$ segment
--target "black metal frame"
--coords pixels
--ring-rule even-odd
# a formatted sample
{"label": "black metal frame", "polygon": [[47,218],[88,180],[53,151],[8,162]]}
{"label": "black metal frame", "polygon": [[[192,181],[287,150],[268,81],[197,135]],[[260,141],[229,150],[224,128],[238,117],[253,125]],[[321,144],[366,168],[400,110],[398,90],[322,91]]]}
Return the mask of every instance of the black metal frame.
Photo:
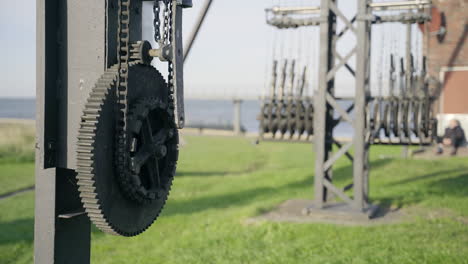
{"label": "black metal frame", "polygon": [[[380,10],[378,6],[373,6],[370,0],[357,0],[357,14],[351,19],[346,17],[340,10],[335,0],[322,0],[320,10],[321,21],[320,26],[320,43],[321,47],[320,60],[321,69],[319,73],[319,87],[315,97],[314,105],[315,109],[315,126],[314,145],[316,154],[315,173],[315,191],[314,208],[325,209],[330,201],[328,191],[339,197],[345,204],[344,211],[373,216],[377,208],[369,203],[369,148],[372,143],[370,125],[366,117],[367,107],[371,98],[369,86],[370,80],[370,53],[371,27],[372,23],[394,22],[413,23],[430,19],[425,13],[415,13],[392,16],[377,17],[373,15],[373,10]],[[334,95],[334,78],[338,70],[344,66],[355,78],[355,96],[353,106],[344,110],[338,103]],[[344,155],[353,162],[353,182],[342,189],[332,183],[332,167]],[[354,130],[353,141],[341,144],[333,136],[333,129],[342,121],[350,122]],[[336,49],[336,43],[343,34],[349,30],[356,35],[356,46],[345,56],[340,55]],[[336,35],[335,29],[338,18],[346,25],[343,31]],[[357,61],[354,70],[349,63],[354,54]],[[344,192],[352,188],[354,195],[350,196]],[[334,120],[334,110],[340,115],[340,119]],[[338,151],[332,153],[332,144],[338,146]],[[406,3],[403,2],[394,2],[395,7]],[[416,6],[405,6],[404,9],[412,9]],[[349,115],[350,111],[354,111],[354,119]]]}
{"label": "black metal frame", "polygon": [[[429,20],[430,16],[421,10],[430,6],[430,1],[425,0],[417,1],[386,2],[374,3],[370,0],[357,0],[357,13],[351,18],[346,17],[338,5],[338,0],[321,0],[320,7],[275,7],[266,11],[273,13],[273,17],[267,17],[267,23],[280,28],[320,25],[320,39],[319,78],[318,89],[314,96],[314,146],[316,157],[315,165],[314,204],[310,208],[326,209],[332,197],[338,197],[346,204],[341,207],[344,211],[372,216],[377,208],[369,203],[369,148],[373,141],[371,127],[368,110],[369,103],[372,99],[369,86],[370,80],[370,52],[371,30],[372,24],[390,22],[409,23],[423,22]],[[355,90],[354,103],[347,109],[342,108],[337,101],[341,98],[335,97],[335,85],[334,80],[337,72],[344,66],[355,79]],[[333,165],[343,156],[347,157],[353,164],[353,181],[342,189],[333,184]],[[354,132],[352,141],[340,143],[333,135],[333,130],[341,122],[348,122],[352,125]],[[357,40],[354,48],[343,56],[336,50],[336,43],[347,32],[351,32],[355,35]],[[414,10],[418,11],[386,16],[375,16],[372,11],[393,10]],[[297,19],[289,15],[295,13],[300,14],[321,15]],[[342,21],[345,26],[340,32],[336,32],[337,19]],[[353,195],[349,196],[345,192],[353,188]],[[353,67],[350,62],[354,55],[356,63]],[[338,120],[334,118],[335,110],[339,116]],[[338,151],[332,151],[334,145],[338,147]],[[349,114],[354,110],[354,118]],[[401,141],[399,145],[408,145]]]}
{"label": "black metal frame", "polygon": [[[37,138],[36,153],[36,166],[34,256],[35,263],[90,263],[91,233],[91,223],[82,206],[76,182],[76,173],[70,160],[69,154],[72,148],[67,143],[67,138],[72,136],[68,127],[72,126],[67,108],[70,101],[79,101],[85,98],[69,98],[68,75],[69,63],[67,50],[71,41],[87,41],[82,39],[78,40],[68,34],[68,23],[69,5],[67,1],[53,0],[37,0],[37,81],[36,98],[37,102],[36,131]],[[105,50],[106,64],[98,65],[102,70],[116,63],[117,19],[118,0],[105,0],[105,12],[106,22],[105,28],[107,45]],[[141,39],[141,13],[142,1],[134,1],[132,5],[131,41]],[[81,108],[76,107],[76,115],[80,112]],[[86,12],[86,10],[75,10],[72,12]],[[72,52],[80,52],[78,49]]]}

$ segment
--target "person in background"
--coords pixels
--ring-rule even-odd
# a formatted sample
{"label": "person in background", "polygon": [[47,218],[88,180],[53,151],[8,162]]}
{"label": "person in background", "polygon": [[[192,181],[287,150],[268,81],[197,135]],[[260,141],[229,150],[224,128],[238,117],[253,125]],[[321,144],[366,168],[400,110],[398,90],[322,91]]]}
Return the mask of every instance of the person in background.
{"label": "person in background", "polygon": [[437,154],[442,154],[443,152],[443,148],[444,146],[451,147],[451,151],[450,154],[452,155],[456,155],[458,148],[465,144],[466,140],[464,130],[462,129],[459,121],[455,119],[451,119],[449,123],[449,127],[445,128],[445,132],[443,137],[438,137],[438,141]]}

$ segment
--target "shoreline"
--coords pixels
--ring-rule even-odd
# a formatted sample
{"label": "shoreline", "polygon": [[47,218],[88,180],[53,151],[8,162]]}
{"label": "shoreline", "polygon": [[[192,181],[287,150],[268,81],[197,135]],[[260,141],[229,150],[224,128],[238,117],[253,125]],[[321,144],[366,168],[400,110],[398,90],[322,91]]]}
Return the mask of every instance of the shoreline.
{"label": "shoreline", "polygon": [[35,120],[33,119],[29,119],[11,118],[0,118],[0,124],[20,124],[33,125],[35,124]]}

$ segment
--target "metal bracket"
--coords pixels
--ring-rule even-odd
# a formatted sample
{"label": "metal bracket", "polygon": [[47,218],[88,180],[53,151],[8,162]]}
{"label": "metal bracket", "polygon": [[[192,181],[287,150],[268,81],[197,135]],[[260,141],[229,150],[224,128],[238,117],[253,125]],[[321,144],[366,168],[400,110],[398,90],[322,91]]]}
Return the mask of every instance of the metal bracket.
{"label": "metal bracket", "polygon": [[176,0],[176,4],[182,7],[183,8],[189,8],[193,7],[193,5],[192,0]]}
{"label": "metal bracket", "polygon": [[[184,85],[183,78],[184,56],[183,50],[182,29],[182,13],[183,5],[176,4],[178,5],[173,5],[173,11],[172,9],[173,16],[172,23],[173,35],[172,33],[173,38],[171,41],[172,55],[172,59],[174,75],[172,79],[172,84],[174,88],[175,112],[175,123],[179,129],[183,128],[185,124],[184,99]],[[186,1],[183,3],[188,5],[190,1]],[[181,0],[176,0],[179,2]]]}
{"label": "metal bracket", "polygon": [[173,50],[172,45],[165,45],[158,49],[151,49],[148,51],[148,55],[152,57],[156,57],[160,59],[160,61],[171,61],[173,58]]}

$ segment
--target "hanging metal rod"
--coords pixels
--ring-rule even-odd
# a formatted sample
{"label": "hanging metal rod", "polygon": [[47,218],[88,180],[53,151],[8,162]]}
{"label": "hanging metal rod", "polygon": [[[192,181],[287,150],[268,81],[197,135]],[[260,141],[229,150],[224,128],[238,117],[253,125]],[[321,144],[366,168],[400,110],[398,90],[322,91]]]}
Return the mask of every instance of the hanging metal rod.
{"label": "hanging metal rod", "polygon": [[280,14],[284,15],[289,14],[316,14],[320,12],[320,7],[315,6],[305,7],[285,7],[273,6],[275,7],[265,9],[266,12],[270,12],[274,14]]}
{"label": "hanging metal rod", "polygon": [[213,0],[206,0],[202,8],[202,10],[189,37],[188,38],[184,48],[184,62],[190,53],[192,46],[195,41],[201,27],[212,4]]}
{"label": "hanging metal rod", "polygon": [[404,1],[386,2],[382,2],[370,3],[369,6],[370,7],[375,11],[393,10],[412,9],[421,9],[426,8],[431,6],[432,2],[431,0],[414,0],[412,1]]}

